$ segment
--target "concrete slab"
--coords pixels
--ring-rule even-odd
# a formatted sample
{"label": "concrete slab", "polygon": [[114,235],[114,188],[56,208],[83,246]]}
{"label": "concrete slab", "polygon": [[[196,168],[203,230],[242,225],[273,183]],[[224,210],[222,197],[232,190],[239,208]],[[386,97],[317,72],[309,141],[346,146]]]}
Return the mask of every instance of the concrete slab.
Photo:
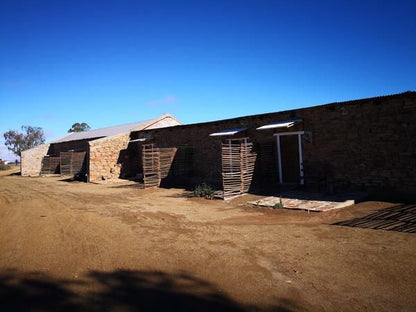
{"label": "concrete slab", "polygon": [[256,206],[268,207],[275,208],[281,201],[283,205],[283,208],[290,209],[298,209],[312,211],[317,211],[319,212],[343,208],[354,204],[366,195],[362,193],[348,193],[337,195],[325,195],[317,193],[310,193],[291,191],[286,193],[283,193],[279,196],[271,196],[259,200],[247,202]]}

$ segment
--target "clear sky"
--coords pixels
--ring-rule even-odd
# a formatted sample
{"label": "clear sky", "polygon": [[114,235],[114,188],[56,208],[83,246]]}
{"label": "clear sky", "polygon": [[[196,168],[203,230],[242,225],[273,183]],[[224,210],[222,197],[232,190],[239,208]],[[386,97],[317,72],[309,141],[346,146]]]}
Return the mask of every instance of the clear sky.
{"label": "clear sky", "polygon": [[289,109],[327,103],[416,90],[416,1],[354,1],[332,1],[194,0],[190,1],[170,0],[126,1],[50,0],[0,0],[0,158],[12,160],[16,157],[6,154],[2,134],[9,129],[18,129],[23,125],[39,126],[44,129],[48,141],[64,135],[74,122],[86,122],[93,128],[133,122],[156,117],[168,111],[185,124]]}

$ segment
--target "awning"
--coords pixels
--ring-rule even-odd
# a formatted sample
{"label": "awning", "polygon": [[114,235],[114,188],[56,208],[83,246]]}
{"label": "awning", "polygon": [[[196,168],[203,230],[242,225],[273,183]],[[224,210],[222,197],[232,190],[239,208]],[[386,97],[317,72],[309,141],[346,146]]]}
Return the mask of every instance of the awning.
{"label": "awning", "polygon": [[138,139],[130,140],[129,143],[136,142],[143,142],[147,140],[146,138],[140,138]]}
{"label": "awning", "polygon": [[255,130],[262,130],[278,128],[289,128],[303,120],[288,120],[284,121],[276,122],[266,125],[259,127]]}
{"label": "awning", "polygon": [[224,130],[214,133],[210,134],[210,136],[222,136],[233,135],[239,132],[246,130],[248,128],[236,128],[234,129],[228,129]]}

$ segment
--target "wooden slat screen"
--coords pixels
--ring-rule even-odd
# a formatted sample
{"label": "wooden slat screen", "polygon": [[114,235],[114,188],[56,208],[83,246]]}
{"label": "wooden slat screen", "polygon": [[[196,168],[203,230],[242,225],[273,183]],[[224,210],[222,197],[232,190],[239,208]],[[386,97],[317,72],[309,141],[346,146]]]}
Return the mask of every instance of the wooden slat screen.
{"label": "wooden slat screen", "polygon": [[249,191],[253,177],[254,170],[257,154],[253,150],[253,143],[249,142],[246,140],[241,143],[241,148],[240,152],[241,158],[241,169],[242,175],[241,173],[242,187],[242,193],[246,193]]}
{"label": "wooden slat screen", "polygon": [[154,144],[148,144],[144,145],[143,144],[142,153],[143,172],[144,178],[144,184],[145,188],[154,187],[158,187],[160,182],[159,177],[158,169],[159,165],[158,149],[156,148]]}
{"label": "wooden slat screen", "polygon": [[222,172],[223,180],[224,198],[230,197],[241,194],[241,177],[240,154],[240,141],[235,141],[229,140],[222,145]]}
{"label": "wooden slat screen", "polygon": [[86,168],[85,164],[86,152],[61,152],[60,155],[60,163],[61,175],[74,175],[74,176],[82,173],[82,171]]}
{"label": "wooden slat screen", "polygon": [[58,157],[44,156],[42,160],[41,175],[55,174],[59,173],[60,161],[60,157]]}
{"label": "wooden slat screen", "polygon": [[174,158],[177,148],[159,148],[154,144],[144,144],[142,150],[142,160],[143,166],[144,184],[145,188],[155,187],[159,187],[162,179],[167,177],[171,168],[172,162]]}
{"label": "wooden slat screen", "polygon": [[60,165],[61,175],[70,175],[71,173],[71,158],[72,152],[61,152],[60,155]]}
{"label": "wooden slat screen", "polygon": [[253,144],[247,140],[249,138],[244,138],[240,139],[231,139],[222,143],[222,170],[223,184],[224,198],[228,198],[248,192],[252,180],[256,158],[256,154],[253,150]]}

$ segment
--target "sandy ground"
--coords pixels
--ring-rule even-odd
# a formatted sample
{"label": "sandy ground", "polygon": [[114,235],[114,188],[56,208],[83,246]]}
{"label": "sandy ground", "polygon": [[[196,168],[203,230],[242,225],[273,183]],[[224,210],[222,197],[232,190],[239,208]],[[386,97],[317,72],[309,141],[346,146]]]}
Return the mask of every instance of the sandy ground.
{"label": "sandy ground", "polygon": [[243,311],[248,310],[291,311],[416,311],[416,235],[403,233],[335,226],[330,223],[364,215],[392,204],[380,202],[366,202],[339,210],[317,213],[249,207],[246,203],[255,196],[244,196],[230,202],[189,198],[185,191],[177,189],[159,189],[145,190],[119,185],[100,185],[63,181],[60,177],[30,178],[10,175],[11,171],[0,173],[0,310],[57,311],[87,310],[92,311],[155,311],[161,310],[190,311]]}

